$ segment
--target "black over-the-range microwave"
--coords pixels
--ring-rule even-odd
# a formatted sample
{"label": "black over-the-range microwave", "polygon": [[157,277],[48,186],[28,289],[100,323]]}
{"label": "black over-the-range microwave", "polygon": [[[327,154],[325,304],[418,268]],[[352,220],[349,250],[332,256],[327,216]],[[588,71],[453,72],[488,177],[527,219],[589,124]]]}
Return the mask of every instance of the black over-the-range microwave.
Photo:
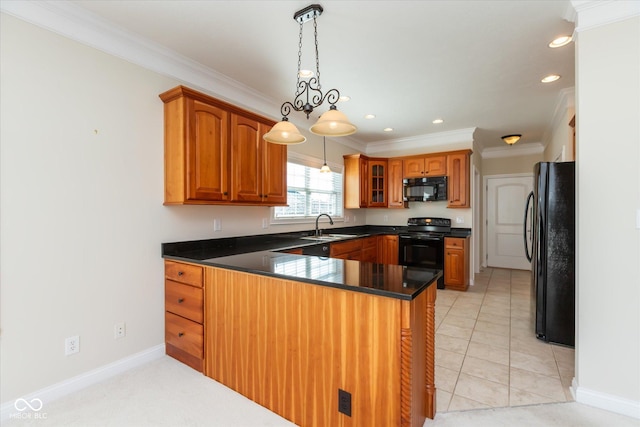
{"label": "black over-the-range microwave", "polygon": [[403,180],[404,201],[447,201],[447,176],[439,176],[437,177],[409,178]]}

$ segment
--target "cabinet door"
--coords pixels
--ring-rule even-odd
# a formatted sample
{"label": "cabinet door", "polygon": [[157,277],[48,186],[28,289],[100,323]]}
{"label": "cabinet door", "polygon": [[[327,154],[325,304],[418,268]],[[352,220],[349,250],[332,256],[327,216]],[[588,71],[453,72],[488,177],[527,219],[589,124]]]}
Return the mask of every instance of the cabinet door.
{"label": "cabinet door", "polygon": [[360,196],[360,200],[359,204],[361,208],[366,208],[368,205],[368,198],[369,178],[368,180],[369,172],[369,161],[365,158],[359,158],[359,167],[360,173],[359,180],[360,188],[359,192]]}
{"label": "cabinet door", "polygon": [[378,241],[377,237],[373,236],[371,237],[367,237],[362,239],[362,250],[360,258],[360,261],[373,263],[377,263],[377,253]]}
{"label": "cabinet door", "polygon": [[444,280],[446,285],[462,286],[464,283],[464,251],[460,249],[446,249],[445,254],[445,262],[444,269],[445,275]]}
{"label": "cabinet door", "polygon": [[423,177],[425,168],[424,157],[420,157],[418,158],[412,158],[404,160],[403,173],[403,178],[410,178]]}
{"label": "cabinet door", "polygon": [[223,109],[195,100],[188,100],[187,141],[187,200],[227,201],[229,197],[228,176],[228,128],[229,114]]}
{"label": "cabinet door", "polygon": [[459,154],[452,154],[447,156],[448,170],[448,208],[470,208],[469,185],[469,155],[466,153],[461,153]]}
{"label": "cabinet door", "polygon": [[388,182],[387,192],[388,208],[402,208],[406,207],[403,197],[403,161],[400,159],[390,159],[388,162]]}
{"label": "cabinet door", "polygon": [[232,201],[245,202],[261,202],[262,198],[262,183],[261,178],[263,171],[264,160],[260,157],[260,150],[262,142],[262,134],[260,134],[260,125],[257,121],[235,114],[231,114],[231,181]]}
{"label": "cabinet door", "polygon": [[396,265],[398,264],[399,248],[399,241],[397,235],[383,235],[378,237],[378,258],[377,262],[383,264],[391,264]]}
{"label": "cabinet door", "polygon": [[424,176],[442,176],[446,175],[447,171],[447,156],[441,155],[443,156],[429,156],[425,157],[425,165]]}
{"label": "cabinet door", "polygon": [[[263,179],[263,187],[262,191],[263,197],[263,203],[267,204],[271,206],[278,205],[286,205],[287,201],[287,145],[267,143],[269,142],[262,140],[264,156]],[[261,136],[268,131],[269,126],[261,123],[261,129],[260,134]]]}
{"label": "cabinet door", "polygon": [[343,155],[344,161],[343,185],[344,197],[344,208],[347,209],[367,208],[368,170],[368,158],[360,154],[356,155]]}
{"label": "cabinet door", "polygon": [[387,207],[386,196],[386,190],[387,160],[370,160],[368,165],[369,179],[369,196],[367,206],[370,207]]}

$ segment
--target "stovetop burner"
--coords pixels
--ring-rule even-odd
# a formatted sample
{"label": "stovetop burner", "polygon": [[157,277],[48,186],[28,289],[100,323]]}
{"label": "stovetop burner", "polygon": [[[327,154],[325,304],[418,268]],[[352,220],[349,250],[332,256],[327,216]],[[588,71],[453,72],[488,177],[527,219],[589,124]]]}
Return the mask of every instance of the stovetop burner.
{"label": "stovetop burner", "polygon": [[430,238],[437,237],[441,237],[451,232],[451,219],[446,218],[413,217],[415,218],[408,218],[407,227],[408,232],[412,234],[412,236],[423,235]]}

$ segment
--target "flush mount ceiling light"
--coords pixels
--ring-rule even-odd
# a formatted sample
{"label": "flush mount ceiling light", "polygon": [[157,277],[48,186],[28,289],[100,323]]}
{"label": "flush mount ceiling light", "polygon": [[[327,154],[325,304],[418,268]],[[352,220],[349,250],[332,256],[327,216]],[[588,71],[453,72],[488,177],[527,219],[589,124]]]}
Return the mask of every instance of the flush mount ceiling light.
{"label": "flush mount ceiling light", "polygon": [[520,134],[513,134],[509,135],[506,135],[501,137],[502,140],[507,144],[511,146],[512,145],[519,141],[522,135]]}
{"label": "flush mount ceiling light", "polygon": [[[281,107],[282,121],[276,124],[263,138],[269,142],[279,144],[292,144],[301,143],[306,140],[294,125],[288,122],[288,116],[292,110],[301,111],[306,114],[307,120],[314,109],[322,105],[325,100],[330,104],[329,110],[322,114],[318,120],[310,129],[312,133],[323,136],[345,136],[355,133],[357,129],[344,114],[337,110],[335,104],[340,100],[340,92],[336,89],[330,89],[324,94],[321,89],[318,49],[317,26],[317,19],[323,12],[322,6],[318,4],[313,4],[294,13],[294,20],[299,23],[300,28],[299,35],[298,65],[296,91],[293,102],[285,101]],[[316,67],[315,75],[306,80],[301,80],[301,67],[303,28],[304,24],[313,19],[314,29]]]}
{"label": "flush mount ceiling light", "polygon": [[543,83],[550,83],[558,80],[562,77],[559,75],[554,74],[546,76],[540,80]]}
{"label": "flush mount ceiling light", "polygon": [[443,119],[435,119],[431,122],[434,124],[439,124],[443,123]]}
{"label": "flush mount ceiling light", "polygon": [[558,37],[551,42],[547,45],[551,48],[556,48],[564,46],[568,44],[572,41],[572,36],[570,36],[564,35],[566,36],[562,36]]}

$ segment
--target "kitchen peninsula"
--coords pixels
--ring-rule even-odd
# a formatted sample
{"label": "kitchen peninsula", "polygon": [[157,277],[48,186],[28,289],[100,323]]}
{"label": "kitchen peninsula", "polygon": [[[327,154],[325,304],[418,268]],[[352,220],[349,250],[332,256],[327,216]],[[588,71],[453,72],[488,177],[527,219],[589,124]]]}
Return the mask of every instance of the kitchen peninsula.
{"label": "kitchen peninsula", "polygon": [[230,254],[228,249],[206,250],[207,240],[192,245],[164,244],[167,323],[166,333],[167,353],[201,371],[208,376],[301,426],[422,426],[426,417],[433,418],[435,414],[434,358],[436,281],[442,275],[441,271],[317,256],[308,256],[275,251],[311,244],[298,238],[298,242],[272,243],[270,250]]}

